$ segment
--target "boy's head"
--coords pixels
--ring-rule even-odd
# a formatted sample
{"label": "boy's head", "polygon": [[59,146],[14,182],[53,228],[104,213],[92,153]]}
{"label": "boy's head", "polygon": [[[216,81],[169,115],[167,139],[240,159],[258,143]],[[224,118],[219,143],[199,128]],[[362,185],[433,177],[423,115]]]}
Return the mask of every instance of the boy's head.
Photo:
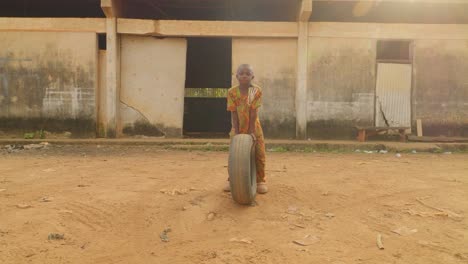
{"label": "boy's head", "polygon": [[252,80],[254,79],[254,74],[252,66],[248,64],[241,64],[238,68],[237,70],[236,77],[240,85],[250,85]]}

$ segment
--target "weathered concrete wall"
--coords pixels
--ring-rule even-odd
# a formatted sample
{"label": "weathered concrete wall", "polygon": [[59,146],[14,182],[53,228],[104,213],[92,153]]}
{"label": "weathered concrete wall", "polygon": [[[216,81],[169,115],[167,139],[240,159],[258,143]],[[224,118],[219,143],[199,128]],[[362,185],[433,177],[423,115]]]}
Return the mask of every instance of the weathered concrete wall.
{"label": "weathered concrete wall", "polygon": [[47,32],[0,32],[0,129],[6,130],[11,129],[63,131],[70,131],[75,135],[87,135],[94,134],[96,118],[95,103],[95,95],[97,83],[97,42],[95,33]]}
{"label": "weathered concrete wall", "polygon": [[266,137],[294,138],[296,126],[295,107],[296,74],[297,62],[297,39],[275,39],[271,38],[265,39],[248,39],[240,38],[238,39],[233,39],[232,48],[232,53],[233,85],[237,83],[235,76],[235,72],[239,64],[247,63],[253,66],[255,73],[255,77],[254,82],[263,87],[263,105],[260,111],[260,117],[264,131]]}
{"label": "weathered concrete wall", "polygon": [[468,136],[468,41],[464,40],[417,40],[414,42],[413,91],[413,123],[417,119],[422,119],[424,135],[431,136],[437,136],[441,135],[450,136]]}
{"label": "weathered concrete wall", "polygon": [[307,103],[308,121],[307,133],[309,138],[349,138],[354,136],[354,125],[373,125],[374,121],[375,68],[376,47],[375,40],[367,39],[321,38],[309,38],[308,92]]}
{"label": "weathered concrete wall", "polygon": [[155,37],[123,35],[121,41],[121,62],[120,125],[124,134],[135,135],[178,137],[182,136],[186,58],[187,43],[185,39],[177,38],[156,39]]}

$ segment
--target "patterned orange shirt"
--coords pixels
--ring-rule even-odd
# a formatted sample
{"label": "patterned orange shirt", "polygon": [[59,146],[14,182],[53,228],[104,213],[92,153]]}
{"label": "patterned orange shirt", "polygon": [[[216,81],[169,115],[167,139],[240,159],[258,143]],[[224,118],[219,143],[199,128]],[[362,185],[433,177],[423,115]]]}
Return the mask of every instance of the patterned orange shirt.
{"label": "patterned orange shirt", "polygon": [[[242,134],[247,134],[249,129],[250,117],[250,109],[258,109],[262,104],[262,89],[258,86],[252,85],[249,90],[247,95],[242,95],[238,86],[233,87],[229,89],[227,97],[227,110],[232,112],[236,111],[238,116],[239,122],[239,132]],[[263,138],[263,133],[261,125],[257,114],[257,119],[255,122],[255,135],[258,139]],[[232,128],[230,135],[233,136],[235,133],[233,123]]]}

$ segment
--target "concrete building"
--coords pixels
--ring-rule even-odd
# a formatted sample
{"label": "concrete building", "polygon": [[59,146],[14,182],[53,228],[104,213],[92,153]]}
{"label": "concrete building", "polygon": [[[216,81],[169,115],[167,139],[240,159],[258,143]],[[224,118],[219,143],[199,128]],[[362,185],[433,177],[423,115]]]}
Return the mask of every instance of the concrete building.
{"label": "concrete building", "polygon": [[17,1],[9,0],[0,2],[0,130],[22,129],[26,130],[71,131],[75,137],[117,137],[137,135],[176,137],[226,135],[230,125],[229,115],[225,110],[225,91],[235,82],[234,71],[238,64],[251,63],[256,71],[256,82],[264,88],[264,104],[260,114],[267,137],[286,138],[353,138],[356,126],[411,127],[414,134],[417,120],[422,120],[424,135],[468,136],[468,0],[301,0],[82,0],[33,0]]}

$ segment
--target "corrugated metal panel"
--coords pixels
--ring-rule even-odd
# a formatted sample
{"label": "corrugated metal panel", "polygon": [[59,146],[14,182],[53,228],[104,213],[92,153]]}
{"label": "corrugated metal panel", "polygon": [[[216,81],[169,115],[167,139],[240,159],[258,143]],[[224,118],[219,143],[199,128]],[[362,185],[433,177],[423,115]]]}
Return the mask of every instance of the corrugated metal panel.
{"label": "corrugated metal panel", "polygon": [[225,98],[227,97],[228,89],[226,88],[186,88],[185,91],[185,97],[192,98]]}
{"label": "corrugated metal panel", "polygon": [[379,63],[377,71],[376,104],[376,126],[381,127],[411,127],[411,88],[412,66],[408,64]]}

